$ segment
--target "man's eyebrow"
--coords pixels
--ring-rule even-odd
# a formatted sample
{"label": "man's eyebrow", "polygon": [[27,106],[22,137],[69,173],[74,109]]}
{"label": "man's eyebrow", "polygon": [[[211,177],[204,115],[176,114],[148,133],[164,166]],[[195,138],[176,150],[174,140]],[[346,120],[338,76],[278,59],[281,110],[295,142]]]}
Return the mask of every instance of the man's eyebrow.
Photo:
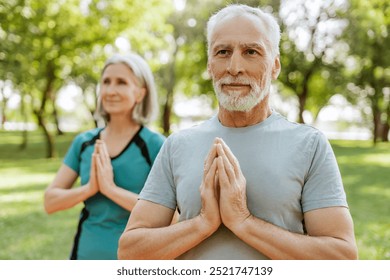
{"label": "man's eyebrow", "polygon": [[240,45],[242,46],[240,47],[247,48],[251,48],[258,49],[264,51],[266,50],[265,45],[260,43],[245,43]]}
{"label": "man's eyebrow", "polygon": [[[266,51],[266,47],[264,43],[260,43],[255,42],[251,43],[243,43],[239,44],[239,47],[245,49],[256,49],[262,52],[264,52]],[[222,43],[212,46],[211,50],[229,49],[233,48],[233,44],[227,43]]]}
{"label": "man's eyebrow", "polygon": [[230,48],[232,47],[231,44],[218,44],[214,46],[213,45],[212,49],[221,49]]}

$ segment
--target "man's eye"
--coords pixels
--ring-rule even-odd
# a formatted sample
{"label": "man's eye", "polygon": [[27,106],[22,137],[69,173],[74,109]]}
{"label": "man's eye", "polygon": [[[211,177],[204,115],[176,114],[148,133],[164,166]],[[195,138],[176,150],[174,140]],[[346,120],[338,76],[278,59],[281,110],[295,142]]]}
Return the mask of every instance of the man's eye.
{"label": "man's eye", "polygon": [[218,50],[216,54],[219,55],[227,55],[228,53],[228,51],[226,50],[219,50],[219,52]]}
{"label": "man's eye", "polygon": [[251,49],[250,49],[246,51],[248,52],[247,53],[250,55],[255,55],[259,53],[255,50]]}

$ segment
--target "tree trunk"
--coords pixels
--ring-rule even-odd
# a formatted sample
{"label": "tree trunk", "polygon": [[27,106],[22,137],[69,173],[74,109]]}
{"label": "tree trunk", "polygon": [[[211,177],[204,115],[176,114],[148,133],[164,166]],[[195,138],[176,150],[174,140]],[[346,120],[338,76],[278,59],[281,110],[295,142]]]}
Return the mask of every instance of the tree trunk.
{"label": "tree trunk", "polygon": [[6,120],[6,116],[5,111],[6,105],[4,105],[2,110],[1,113],[2,114],[1,119],[1,125],[0,127],[4,127]]}
{"label": "tree trunk", "polygon": [[389,142],[389,137],[390,127],[388,123],[385,123],[382,127],[382,142]]}
{"label": "tree trunk", "polygon": [[42,114],[38,112],[36,112],[36,114],[38,121],[39,126],[42,128],[46,141],[46,158],[51,158],[55,157],[54,140],[53,136],[50,133],[45,122],[44,118]]}
{"label": "tree trunk", "polygon": [[166,93],[167,91],[166,99],[163,110],[162,123],[163,131],[164,135],[169,135],[170,133],[171,115],[173,100],[174,92],[174,88],[176,80],[176,74],[175,69],[176,57],[178,50],[178,48],[176,48],[172,56],[172,60],[168,66],[169,67],[169,71],[167,71],[165,78],[165,83]]}
{"label": "tree trunk", "polygon": [[379,109],[374,106],[373,109],[373,125],[374,123],[373,132],[373,142],[375,146],[376,144],[381,137],[381,120],[380,116],[381,114],[379,110]]}
{"label": "tree trunk", "polygon": [[1,112],[1,125],[0,127],[4,127],[5,123],[7,120],[6,112],[7,104],[9,99],[4,97],[3,95],[3,97],[2,108],[0,108]]}
{"label": "tree trunk", "polygon": [[389,101],[386,110],[386,120],[384,124],[383,123],[382,140],[384,142],[389,142],[390,123],[390,103]]}
{"label": "tree trunk", "polygon": [[47,73],[46,78],[46,86],[42,94],[41,106],[40,106],[39,110],[34,110],[34,113],[37,117],[39,127],[41,127],[44,133],[45,138],[46,142],[46,157],[51,158],[55,157],[54,140],[53,136],[51,135],[49,130],[46,124],[45,119],[46,105],[48,100],[52,95],[53,88],[53,84],[55,80],[54,66],[52,61],[48,61],[46,72]]}
{"label": "tree trunk", "polygon": [[307,96],[303,94],[299,95],[298,94],[299,104],[299,109],[298,122],[301,123],[305,123],[303,116],[303,114],[305,107]]}
{"label": "tree trunk", "polygon": [[56,131],[57,135],[62,135],[65,133],[61,130],[60,126],[59,121],[58,111],[55,103],[55,98],[56,97],[52,96],[51,97],[53,108],[53,115],[56,128]]}
{"label": "tree trunk", "polygon": [[299,103],[299,111],[298,122],[301,123],[305,123],[303,115],[306,105],[307,99],[309,94],[308,85],[308,80],[311,74],[309,72],[306,76],[305,80],[303,82],[303,88],[302,93],[298,95]]}
{"label": "tree trunk", "polygon": [[20,150],[22,151],[26,149],[27,148],[28,140],[28,131],[27,127],[25,127],[22,132],[22,141],[19,147]]}
{"label": "tree trunk", "polygon": [[167,93],[166,101],[163,108],[162,124],[163,130],[164,135],[169,135],[170,131],[170,121],[172,104],[172,100],[173,92],[171,91]]}
{"label": "tree trunk", "polygon": [[2,107],[0,107],[1,115],[1,119],[0,128],[3,128],[6,120],[6,115],[5,113],[7,101],[6,96],[5,98],[3,87],[1,87],[0,90],[0,95],[3,105],[2,103]]}
{"label": "tree trunk", "polygon": [[311,66],[311,67],[306,73],[303,80],[302,90],[301,94],[298,94],[299,104],[299,123],[305,123],[303,116],[304,111],[306,107],[306,103],[309,95],[309,81],[315,68],[315,66],[317,62],[317,59]]}
{"label": "tree trunk", "polygon": [[22,93],[21,104],[21,113],[23,117],[23,123],[25,124],[22,133],[22,141],[19,147],[20,150],[24,150],[27,148],[28,140],[28,126],[27,128],[28,121],[28,117],[24,101],[24,96]]}
{"label": "tree trunk", "polygon": [[99,124],[97,119],[95,118],[95,114],[97,109],[98,99],[95,93],[95,102],[96,106],[95,108],[91,108],[91,107],[86,100],[85,96],[84,96],[86,91],[85,89],[81,89],[83,90],[83,103],[86,107],[88,110],[88,111],[90,114],[96,128],[97,128]]}

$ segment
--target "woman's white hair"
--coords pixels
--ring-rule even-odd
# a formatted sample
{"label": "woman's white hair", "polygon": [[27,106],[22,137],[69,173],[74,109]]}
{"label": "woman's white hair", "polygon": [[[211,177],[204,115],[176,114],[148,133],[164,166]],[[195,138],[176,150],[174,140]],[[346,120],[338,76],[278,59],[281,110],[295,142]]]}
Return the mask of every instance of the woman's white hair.
{"label": "woman's white hair", "polygon": [[235,17],[235,16],[250,15],[258,17],[265,25],[266,29],[266,33],[271,44],[272,52],[274,56],[279,55],[280,30],[280,26],[274,16],[269,13],[265,12],[259,8],[252,7],[242,4],[232,4],[220,10],[215,14],[211,16],[207,24],[207,41],[208,53],[210,53],[211,39],[214,31],[216,27],[222,20]]}
{"label": "woman's white hair", "polygon": [[[140,124],[145,124],[153,121],[157,117],[158,111],[157,92],[152,72],[148,64],[142,57],[134,53],[130,53],[125,55],[116,54],[111,57],[106,61],[102,71],[102,75],[105,70],[109,65],[114,64],[122,63],[129,67],[132,71],[138,80],[140,86],[146,89],[146,93],[145,96],[141,102],[135,105],[133,112],[133,120]],[[102,117],[106,122],[110,120],[110,116],[104,109],[102,105],[102,101],[99,96],[98,106],[96,111],[98,116]]]}

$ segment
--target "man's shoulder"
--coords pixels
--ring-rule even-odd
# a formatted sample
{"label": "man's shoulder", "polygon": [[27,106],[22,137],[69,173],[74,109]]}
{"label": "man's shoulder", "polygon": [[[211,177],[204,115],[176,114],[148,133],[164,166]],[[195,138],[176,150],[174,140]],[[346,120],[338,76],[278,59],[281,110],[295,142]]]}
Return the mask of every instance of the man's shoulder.
{"label": "man's shoulder", "polygon": [[284,117],[279,115],[276,121],[272,127],[272,130],[276,131],[278,136],[282,135],[282,138],[292,142],[294,138],[296,142],[297,141],[301,141],[315,143],[319,141],[323,142],[327,141],[325,134],[320,130],[312,125],[291,121]]}
{"label": "man's shoulder", "polygon": [[315,134],[320,133],[320,130],[317,128],[311,125],[304,123],[300,123],[293,121],[289,120],[285,117],[279,114],[277,114],[277,118],[276,118],[278,125],[279,126],[285,129],[288,129],[294,131],[300,131],[300,132],[304,131],[309,133],[313,133]]}

